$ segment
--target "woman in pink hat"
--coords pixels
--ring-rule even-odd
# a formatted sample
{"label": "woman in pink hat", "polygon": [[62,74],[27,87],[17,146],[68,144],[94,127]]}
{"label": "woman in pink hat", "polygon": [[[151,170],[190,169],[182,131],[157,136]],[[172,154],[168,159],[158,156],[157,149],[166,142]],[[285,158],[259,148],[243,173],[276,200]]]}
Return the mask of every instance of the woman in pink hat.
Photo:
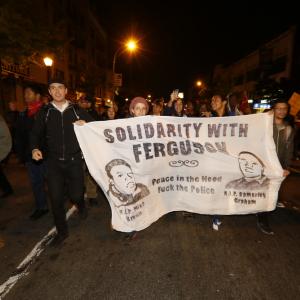
{"label": "woman in pink hat", "polygon": [[146,99],[142,97],[136,97],[132,99],[129,107],[129,111],[131,115],[131,116],[136,117],[143,116],[147,115],[147,114],[149,110],[149,105]]}

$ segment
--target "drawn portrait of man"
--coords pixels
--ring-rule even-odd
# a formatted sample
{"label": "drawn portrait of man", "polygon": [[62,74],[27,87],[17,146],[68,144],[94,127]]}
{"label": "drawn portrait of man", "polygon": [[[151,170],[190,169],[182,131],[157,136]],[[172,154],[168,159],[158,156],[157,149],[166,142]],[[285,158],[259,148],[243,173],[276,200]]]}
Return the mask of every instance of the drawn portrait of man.
{"label": "drawn portrait of man", "polygon": [[246,151],[240,152],[238,157],[239,167],[243,177],[229,182],[225,187],[229,189],[248,190],[256,190],[254,189],[264,190],[268,188],[270,181],[264,174],[264,170],[265,166],[261,159],[254,154]]}
{"label": "drawn portrait of man", "polygon": [[113,201],[116,207],[126,206],[133,204],[142,199],[150,194],[149,190],[146,185],[140,183],[136,183],[135,178],[130,165],[126,161],[122,159],[114,159],[108,163],[105,167],[106,172],[109,179],[109,189],[107,193]]}

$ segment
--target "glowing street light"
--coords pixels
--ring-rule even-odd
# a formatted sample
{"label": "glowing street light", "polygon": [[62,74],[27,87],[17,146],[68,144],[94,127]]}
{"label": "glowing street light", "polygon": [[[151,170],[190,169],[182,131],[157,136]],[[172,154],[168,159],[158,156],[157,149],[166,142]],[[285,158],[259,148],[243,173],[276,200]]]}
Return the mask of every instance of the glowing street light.
{"label": "glowing street light", "polygon": [[51,67],[53,63],[53,59],[49,57],[44,57],[43,62],[44,60],[44,63],[47,68],[47,80],[48,84],[50,83],[51,75]]}
{"label": "glowing street light", "polygon": [[130,39],[123,45],[119,48],[117,50],[114,55],[113,59],[113,63],[112,68],[113,74],[115,73],[115,69],[116,59],[119,54],[123,51],[126,50],[131,53],[136,51],[138,47],[137,44],[137,43],[134,39]]}
{"label": "glowing street light", "polygon": [[135,40],[129,40],[126,44],[127,49],[131,52],[135,51],[137,48],[137,44]]}
{"label": "glowing street light", "polygon": [[45,65],[48,67],[51,67],[53,63],[53,60],[49,57],[45,57],[43,60]]}
{"label": "glowing street light", "polygon": [[201,87],[202,85],[202,81],[198,80],[196,83],[197,88],[198,87]]}
{"label": "glowing street light", "polygon": [[[113,80],[115,83],[115,70],[116,60],[119,54],[120,54],[126,51],[131,53],[136,51],[138,48],[137,41],[133,39],[129,39],[129,40],[116,50],[115,54],[114,52],[112,67]],[[114,94],[113,97],[114,99]],[[114,92],[115,94],[115,91]]]}

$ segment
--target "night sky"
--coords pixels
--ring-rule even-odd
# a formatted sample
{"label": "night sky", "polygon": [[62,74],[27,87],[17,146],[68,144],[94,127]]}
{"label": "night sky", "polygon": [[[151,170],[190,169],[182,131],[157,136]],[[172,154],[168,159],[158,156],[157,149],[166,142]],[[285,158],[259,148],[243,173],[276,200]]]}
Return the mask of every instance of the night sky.
{"label": "night sky", "polygon": [[114,52],[125,38],[132,35],[140,40],[141,50],[132,57],[127,54],[118,57],[116,65],[116,72],[123,73],[124,84],[135,88],[136,92],[144,96],[149,92],[155,97],[163,96],[167,97],[173,89],[177,88],[185,92],[193,86],[196,79],[207,80],[215,65],[221,63],[229,63],[238,59],[254,50],[264,42],[273,38],[296,23],[300,17],[295,6],[285,1],[279,5],[272,1],[272,6],[262,1],[240,1],[240,4],[232,5],[225,1],[220,2],[214,1],[184,1],[180,4],[175,4],[169,1],[160,3],[151,1],[113,1],[97,3],[95,1],[94,5],[100,21],[108,35],[109,49],[111,60]]}

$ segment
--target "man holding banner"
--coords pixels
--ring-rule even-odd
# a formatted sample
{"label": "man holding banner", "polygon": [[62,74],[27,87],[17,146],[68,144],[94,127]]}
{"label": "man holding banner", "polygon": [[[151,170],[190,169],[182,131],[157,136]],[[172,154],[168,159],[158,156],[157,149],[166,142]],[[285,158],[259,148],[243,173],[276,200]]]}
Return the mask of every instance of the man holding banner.
{"label": "man holding banner", "polygon": [[84,180],[82,155],[74,130],[74,124],[81,125],[89,121],[93,121],[92,117],[84,110],[71,103],[66,99],[67,89],[63,81],[59,79],[52,79],[49,85],[49,92],[54,100],[38,112],[36,118],[31,134],[30,141],[31,139],[32,158],[37,161],[46,158],[47,170],[47,180],[53,216],[57,232],[57,234],[52,242],[52,246],[59,246],[68,236],[68,230],[64,205],[65,195],[67,189],[70,198],[77,208],[80,216],[84,220],[87,216],[87,212],[84,201]]}
{"label": "man holding banner", "polygon": [[[292,127],[286,122],[286,118],[288,115],[289,109],[289,105],[286,101],[282,100],[278,100],[273,106],[274,119],[273,128],[273,137],[275,144],[276,148],[276,152],[281,165],[283,169],[283,176],[285,177],[290,174],[289,168],[293,154],[294,144],[293,146],[294,136],[294,131]],[[269,224],[268,213],[258,213],[257,216],[257,224],[261,231],[266,234],[274,234],[274,233]],[[284,207],[279,201],[278,206],[280,207]]]}

